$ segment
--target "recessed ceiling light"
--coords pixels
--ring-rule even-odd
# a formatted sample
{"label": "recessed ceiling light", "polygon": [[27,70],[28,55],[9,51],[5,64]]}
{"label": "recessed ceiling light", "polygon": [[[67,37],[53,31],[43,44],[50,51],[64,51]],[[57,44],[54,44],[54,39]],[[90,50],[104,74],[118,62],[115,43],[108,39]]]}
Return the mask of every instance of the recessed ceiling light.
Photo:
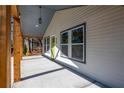
{"label": "recessed ceiling light", "polygon": [[39,25],[35,25],[35,27],[39,27]]}

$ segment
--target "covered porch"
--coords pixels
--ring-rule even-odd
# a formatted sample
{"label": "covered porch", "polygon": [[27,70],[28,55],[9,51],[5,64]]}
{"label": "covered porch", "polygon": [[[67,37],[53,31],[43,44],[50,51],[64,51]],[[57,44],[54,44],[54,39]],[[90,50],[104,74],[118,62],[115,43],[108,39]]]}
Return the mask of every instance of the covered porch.
{"label": "covered porch", "polygon": [[99,6],[61,5],[52,5],[39,5],[35,6],[31,5],[27,6],[18,5],[1,5],[0,8],[0,54],[0,88],[19,88],[32,87],[47,88],[51,87],[58,88],[91,88],[113,87],[124,87],[124,72],[123,74],[124,66],[124,31],[124,19],[124,6]]}
{"label": "covered porch", "polygon": [[73,70],[60,64],[61,63],[54,62],[47,58],[39,55],[40,56],[35,56],[23,57],[21,64],[21,81],[17,82],[12,85],[13,88],[45,88],[93,88],[108,87],[104,85],[92,79],[87,77],[87,76],[79,74],[80,73],[76,72]]}

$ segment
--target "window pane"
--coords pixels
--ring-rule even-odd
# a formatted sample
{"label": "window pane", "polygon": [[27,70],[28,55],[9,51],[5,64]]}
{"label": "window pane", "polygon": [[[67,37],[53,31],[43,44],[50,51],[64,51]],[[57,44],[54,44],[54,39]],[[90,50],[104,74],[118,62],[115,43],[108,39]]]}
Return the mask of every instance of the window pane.
{"label": "window pane", "polygon": [[44,52],[46,52],[46,38],[44,38]]}
{"label": "window pane", "polygon": [[50,37],[47,37],[47,44],[50,44]]}
{"label": "window pane", "polygon": [[67,44],[68,42],[68,32],[64,32],[66,33],[62,33],[61,36],[61,43],[63,44]]}
{"label": "window pane", "polygon": [[45,37],[44,40],[44,46],[46,42],[46,41]]}
{"label": "window pane", "polygon": [[47,51],[49,51],[49,47],[50,48],[48,44],[47,46]]}
{"label": "window pane", "polygon": [[72,31],[72,43],[83,43],[83,28],[82,27],[77,29],[76,29]]}
{"label": "window pane", "polygon": [[61,49],[62,55],[68,56],[68,45],[61,45]]}
{"label": "window pane", "polygon": [[75,59],[83,60],[83,45],[72,45],[72,58],[77,58]]}
{"label": "window pane", "polygon": [[47,37],[47,47],[46,45],[47,49],[46,51],[49,51],[50,47],[49,48],[50,44],[50,37]]}
{"label": "window pane", "polygon": [[46,46],[44,44],[44,52],[46,52]]}

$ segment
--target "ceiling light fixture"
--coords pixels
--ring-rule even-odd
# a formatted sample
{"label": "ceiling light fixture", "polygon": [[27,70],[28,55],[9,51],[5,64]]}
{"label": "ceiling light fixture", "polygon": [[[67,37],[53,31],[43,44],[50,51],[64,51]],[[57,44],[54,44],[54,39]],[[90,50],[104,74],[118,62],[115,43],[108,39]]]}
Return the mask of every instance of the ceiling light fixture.
{"label": "ceiling light fixture", "polygon": [[35,27],[39,27],[39,25],[35,25]]}
{"label": "ceiling light fixture", "polygon": [[41,8],[43,7],[39,6],[40,10],[40,16],[38,20],[40,25],[41,24],[42,24],[41,12]]}

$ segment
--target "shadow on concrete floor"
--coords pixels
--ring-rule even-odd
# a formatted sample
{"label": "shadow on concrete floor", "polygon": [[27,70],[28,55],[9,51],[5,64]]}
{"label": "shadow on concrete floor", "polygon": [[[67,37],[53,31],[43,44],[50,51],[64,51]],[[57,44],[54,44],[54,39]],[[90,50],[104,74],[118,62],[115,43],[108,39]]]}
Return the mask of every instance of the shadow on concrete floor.
{"label": "shadow on concrete floor", "polygon": [[63,70],[65,68],[59,68],[57,69],[56,69],[44,72],[35,74],[33,75],[21,78],[21,81],[29,79],[43,75],[51,73],[57,71]]}

